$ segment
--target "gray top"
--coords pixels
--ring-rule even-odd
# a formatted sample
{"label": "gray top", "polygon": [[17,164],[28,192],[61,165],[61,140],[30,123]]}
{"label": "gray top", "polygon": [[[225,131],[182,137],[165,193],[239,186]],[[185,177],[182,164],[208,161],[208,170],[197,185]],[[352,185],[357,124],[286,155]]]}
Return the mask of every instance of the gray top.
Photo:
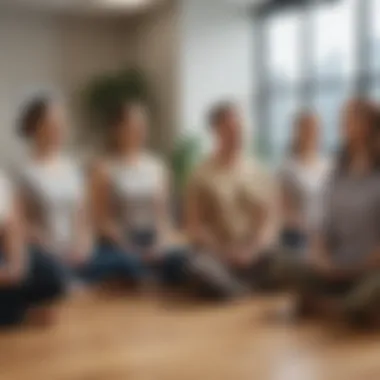
{"label": "gray top", "polygon": [[326,201],[324,205],[324,209],[325,216],[323,220],[323,229],[327,245],[333,257],[333,261],[337,264],[344,265],[354,265],[360,263],[368,257],[380,243],[380,176],[377,174],[370,174],[361,176],[349,174],[338,175],[333,177],[326,189]]}

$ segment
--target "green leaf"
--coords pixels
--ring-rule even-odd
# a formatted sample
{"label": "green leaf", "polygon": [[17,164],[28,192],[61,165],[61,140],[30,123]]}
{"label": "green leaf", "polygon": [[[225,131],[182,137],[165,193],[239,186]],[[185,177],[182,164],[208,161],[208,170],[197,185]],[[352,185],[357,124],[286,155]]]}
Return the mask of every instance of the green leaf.
{"label": "green leaf", "polygon": [[93,122],[92,124],[102,128],[107,125],[107,121],[115,106],[125,101],[136,101],[150,102],[149,87],[144,75],[140,70],[127,68],[115,73],[109,73],[93,78],[86,87],[83,94],[85,111],[89,117]]}

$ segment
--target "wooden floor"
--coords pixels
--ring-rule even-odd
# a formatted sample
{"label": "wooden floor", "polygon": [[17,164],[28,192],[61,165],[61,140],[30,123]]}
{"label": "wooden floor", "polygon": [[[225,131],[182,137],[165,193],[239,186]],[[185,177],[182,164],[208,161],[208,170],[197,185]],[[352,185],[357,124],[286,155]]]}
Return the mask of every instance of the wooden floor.
{"label": "wooden floor", "polygon": [[268,317],[270,311],[282,301],[273,299],[251,300],[229,306],[191,305],[174,301],[172,297],[152,296],[108,296],[99,294],[79,298],[68,303],[63,309],[61,317],[56,326],[41,330],[25,327],[22,331],[0,333],[0,380],[219,380],[376,380],[380,379],[380,336],[356,334],[310,322],[299,325],[277,321]]}

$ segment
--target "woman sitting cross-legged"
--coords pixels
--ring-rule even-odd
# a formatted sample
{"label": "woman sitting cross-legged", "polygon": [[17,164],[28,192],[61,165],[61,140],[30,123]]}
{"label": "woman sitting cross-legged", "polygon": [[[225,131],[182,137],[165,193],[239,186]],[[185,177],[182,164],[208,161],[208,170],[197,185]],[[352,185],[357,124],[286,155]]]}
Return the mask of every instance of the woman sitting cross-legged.
{"label": "woman sitting cross-legged", "polygon": [[125,255],[116,247],[105,242],[95,242],[88,204],[86,184],[80,169],[76,162],[62,153],[64,133],[67,125],[64,116],[64,111],[59,103],[47,98],[38,98],[31,101],[26,107],[21,119],[21,133],[26,139],[30,149],[28,162],[24,164],[20,174],[18,184],[25,210],[28,224],[27,229],[28,237],[38,248],[48,252],[61,267],[62,276],[69,280],[76,278],[92,283],[115,278],[138,281],[141,276],[142,268],[139,262],[132,256]]}
{"label": "woman sitting cross-legged", "polygon": [[353,320],[370,322],[380,317],[380,183],[378,156],[375,151],[374,143],[379,132],[378,117],[376,110],[364,100],[354,100],[347,104],[343,119],[342,132],[343,148],[335,168],[325,190],[325,198],[323,203],[324,215],[320,229],[314,234],[311,251],[305,261],[299,261],[289,266],[288,280],[296,286],[301,302],[300,306],[306,311],[317,311],[342,315]]}
{"label": "woman sitting cross-legged", "polygon": [[186,260],[186,251],[174,241],[170,222],[168,199],[169,195],[168,174],[165,167],[161,161],[146,151],[145,146],[148,128],[147,112],[144,105],[132,102],[119,105],[114,111],[110,121],[110,139],[107,155],[95,165],[92,178],[92,205],[97,223],[98,233],[105,239],[128,255],[134,255],[143,263],[145,274],[149,277],[153,276],[168,285],[174,285],[181,284],[184,280],[184,267]]}
{"label": "woman sitting cross-legged", "polygon": [[307,251],[310,234],[319,222],[321,211],[321,206],[322,190],[329,172],[329,166],[328,161],[319,155],[319,138],[320,130],[318,121],[315,115],[309,112],[305,111],[298,115],[296,119],[292,136],[291,150],[281,166],[279,174],[281,192],[282,220],[281,243],[284,253],[301,256]]}
{"label": "woman sitting cross-legged", "polygon": [[39,319],[34,322],[41,323],[51,322],[55,311],[53,303],[59,300],[65,293],[65,285],[60,274],[60,268],[45,252],[37,247],[28,246],[24,233],[24,226],[22,214],[18,200],[12,187],[5,176],[1,173],[0,178],[0,226],[1,230],[0,253],[0,327],[16,325],[33,315]]}

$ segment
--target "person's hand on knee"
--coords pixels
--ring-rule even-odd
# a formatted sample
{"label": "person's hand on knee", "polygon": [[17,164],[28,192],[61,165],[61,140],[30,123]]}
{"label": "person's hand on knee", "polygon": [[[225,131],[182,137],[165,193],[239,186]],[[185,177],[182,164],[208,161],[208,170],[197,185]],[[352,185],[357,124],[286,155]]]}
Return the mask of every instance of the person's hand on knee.
{"label": "person's hand on knee", "polygon": [[74,249],[69,253],[67,258],[68,260],[69,266],[75,268],[80,268],[82,267],[89,261],[90,257],[90,252],[89,250],[77,249],[79,250]]}

